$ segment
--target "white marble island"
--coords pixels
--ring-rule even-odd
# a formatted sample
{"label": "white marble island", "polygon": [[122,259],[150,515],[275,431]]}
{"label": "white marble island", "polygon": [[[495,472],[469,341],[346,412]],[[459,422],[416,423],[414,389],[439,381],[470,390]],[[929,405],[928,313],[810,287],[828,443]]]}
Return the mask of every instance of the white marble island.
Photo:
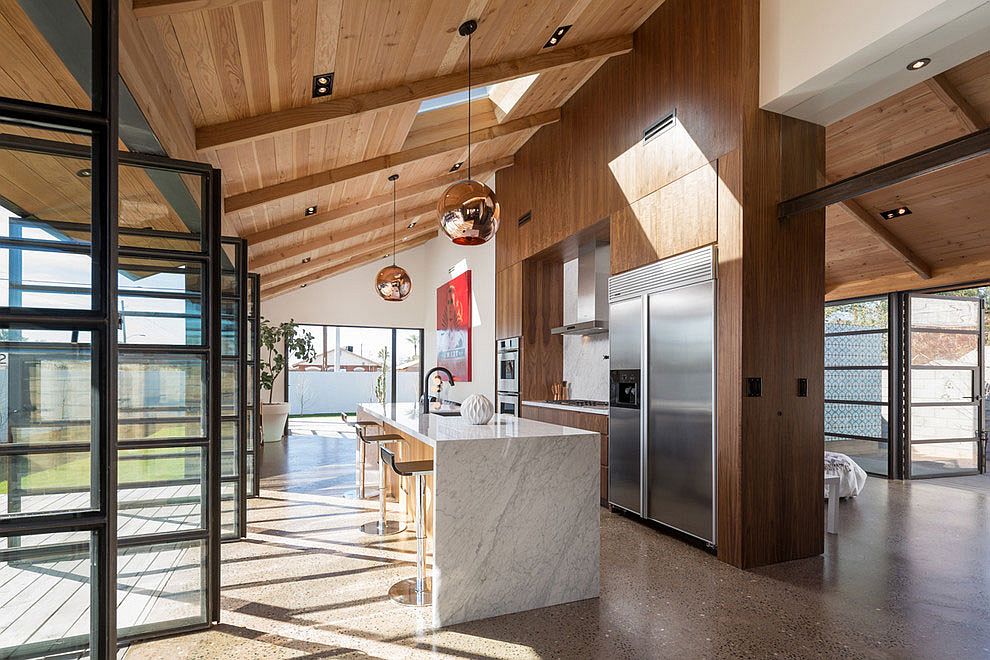
{"label": "white marble island", "polygon": [[406,403],[393,405],[361,404],[358,417],[383,422],[388,428],[432,447],[434,463],[434,484],[432,544],[433,562],[433,624],[438,627],[599,596],[599,485],[600,441],[597,433],[498,414],[487,425],[473,426],[461,418],[421,413],[415,404]]}

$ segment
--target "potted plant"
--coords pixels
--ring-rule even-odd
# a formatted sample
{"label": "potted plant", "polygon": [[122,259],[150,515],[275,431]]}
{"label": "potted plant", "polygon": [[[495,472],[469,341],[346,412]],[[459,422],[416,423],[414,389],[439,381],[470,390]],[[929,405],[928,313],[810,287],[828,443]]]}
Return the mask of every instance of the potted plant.
{"label": "potted plant", "polygon": [[276,442],[281,440],[290,409],[288,402],[273,402],[273,389],[275,381],[286,367],[286,356],[282,352],[283,343],[289,358],[294,358],[303,362],[314,360],[316,353],[311,332],[300,330],[294,319],[275,325],[262,316],[260,331],[260,344],[267,354],[260,362],[260,382],[262,390],[268,390],[268,402],[262,404],[263,442]]}

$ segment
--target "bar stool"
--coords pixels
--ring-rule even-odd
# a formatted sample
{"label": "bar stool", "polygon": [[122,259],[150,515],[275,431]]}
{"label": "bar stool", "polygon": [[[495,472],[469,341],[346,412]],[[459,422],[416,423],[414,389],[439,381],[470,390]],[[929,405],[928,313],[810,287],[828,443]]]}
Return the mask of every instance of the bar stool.
{"label": "bar stool", "polygon": [[392,585],[389,590],[390,598],[401,604],[415,606],[426,606],[432,604],[432,578],[425,576],[426,539],[425,534],[425,476],[433,474],[434,462],[430,460],[423,460],[396,462],[394,453],[383,445],[380,449],[380,456],[398,476],[415,476],[416,499],[415,518],[417,545],[417,574],[415,578],[407,578]]}
{"label": "bar stool", "polygon": [[[372,427],[381,427],[377,422],[356,420],[352,422],[347,419],[346,414],[341,413],[341,418],[344,423],[354,428],[360,442],[360,494],[364,499],[365,483],[365,471],[366,445],[374,443],[379,448],[384,445],[397,443],[403,440],[402,436],[395,434],[368,434]],[[378,457],[379,469],[379,520],[369,522],[360,526],[361,531],[367,534],[379,536],[387,536],[405,531],[405,526],[401,521],[387,520],[386,515],[387,498],[386,493],[386,479],[385,468],[380,453]]]}

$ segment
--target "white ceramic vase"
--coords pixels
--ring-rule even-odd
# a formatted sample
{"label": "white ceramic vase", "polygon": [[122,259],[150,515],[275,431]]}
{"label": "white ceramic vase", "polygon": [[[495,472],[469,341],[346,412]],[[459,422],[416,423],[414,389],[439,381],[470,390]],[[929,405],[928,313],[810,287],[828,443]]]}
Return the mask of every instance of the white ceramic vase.
{"label": "white ceramic vase", "polygon": [[469,424],[478,425],[483,425],[488,423],[494,415],[495,410],[494,405],[487,397],[478,394],[474,394],[467,397],[461,405],[460,411],[462,418],[466,420]]}

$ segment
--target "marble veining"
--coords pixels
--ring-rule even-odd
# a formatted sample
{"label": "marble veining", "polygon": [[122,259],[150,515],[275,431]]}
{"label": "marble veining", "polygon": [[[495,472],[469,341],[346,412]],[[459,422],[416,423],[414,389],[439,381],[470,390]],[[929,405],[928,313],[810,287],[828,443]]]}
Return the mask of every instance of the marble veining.
{"label": "marble veining", "polygon": [[599,510],[600,442],[598,433],[498,414],[488,425],[471,425],[459,418],[424,415],[412,404],[386,405],[362,404],[360,413],[379,419],[434,447],[433,624],[438,627],[599,596],[600,516]]}

